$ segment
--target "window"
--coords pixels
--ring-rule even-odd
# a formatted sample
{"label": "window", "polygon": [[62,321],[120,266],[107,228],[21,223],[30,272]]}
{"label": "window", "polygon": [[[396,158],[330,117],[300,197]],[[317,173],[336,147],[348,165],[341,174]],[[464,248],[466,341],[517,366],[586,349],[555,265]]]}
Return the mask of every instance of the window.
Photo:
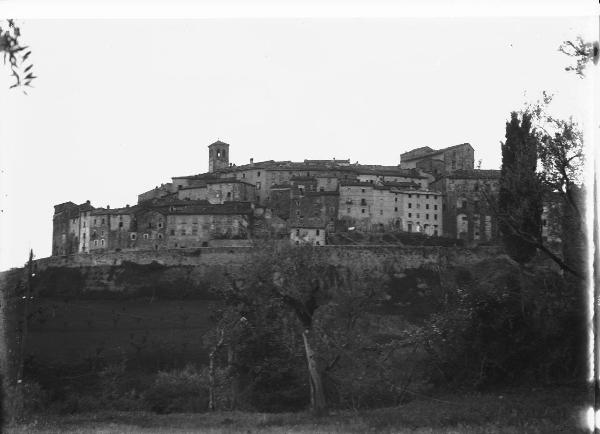
{"label": "window", "polygon": [[256,189],[259,190],[261,189],[261,182],[256,182]]}
{"label": "window", "polygon": [[296,229],[296,236],[300,236],[300,230],[298,229]]}
{"label": "window", "polygon": [[361,190],[362,193],[365,193],[365,189],[363,187]]}
{"label": "window", "polygon": [[130,238],[132,240],[136,240],[137,236],[135,233],[131,233]]}
{"label": "window", "polygon": [[425,217],[428,221],[429,217],[429,214],[425,214]]}
{"label": "window", "polygon": [[412,195],[410,194],[408,194],[408,198],[412,198]]}
{"label": "window", "polygon": [[408,203],[408,208],[412,208],[412,203]]}
{"label": "window", "polygon": [[175,231],[173,228],[170,232],[170,235],[174,236],[175,235]]}
{"label": "window", "polygon": [[121,222],[123,221],[119,222],[119,228],[122,228],[123,226],[123,222]]}
{"label": "window", "polygon": [[425,207],[427,209],[429,209],[429,204],[426,204]]}
{"label": "window", "polygon": [[420,218],[420,213],[417,213],[416,216],[416,218]]}
{"label": "window", "polygon": [[316,245],[320,245],[320,242],[318,241],[316,241]]}
{"label": "window", "polygon": [[103,226],[105,224],[105,220],[106,219],[102,218],[101,223]]}
{"label": "window", "polygon": [[97,219],[94,219],[93,224],[96,225],[97,225]]}
{"label": "window", "polygon": [[103,236],[104,236],[104,230],[101,230],[100,235]]}
{"label": "window", "polygon": [[416,197],[417,199],[421,197],[420,196],[419,194],[416,194]]}
{"label": "window", "polygon": [[148,234],[146,233],[143,234],[143,239],[147,240],[148,238]]}
{"label": "window", "polygon": [[417,210],[418,209],[420,209],[420,205],[422,204],[418,203],[416,205]]}
{"label": "window", "polygon": [[412,217],[412,213],[408,213],[408,217],[411,218]]}
{"label": "window", "polygon": [[434,214],[434,220],[437,220],[438,218],[438,214]]}
{"label": "window", "polygon": [[84,229],[86,227],[86,223],[84,220],[83,225]]}
{"label": "window", "polygon": [[101,239],[100,242],[101,247],[103,247],[105,243],[104,239]]}
{"label": "window", "polygon": [[434,205],[434,210],[437,210],[438,209],[438,205],[436,205],[438,204]]}
{"label": "window", "polygon": [[231,192],[227,192],[227,197],[228,199],[231,198]]}
{"label": "window", "polygon": [[542,220],[542,225],[545,226],[547,226],[547,220],[545,219]]}
{"label": "window", "polygon": [[316,229],[316,235],[319,236],[320,234],[320,230],[318,229]]}
{"label": "window", "polygon": [[361,204],[362,206],[366,206],[366,199],[362,198],[364,199],[361,199]]}
{"label": "window", "polygon": [[159,221],[158,226],[159,229],[163,228],[163,224],[162,221]]}
{"label": "window", "polygon": [[398,211],[398,207],[394,207],[394,211],[397,212]]}
{"label": "window", "polygon": [[246,174],[244,173],[242,173],[242,178],[246,178]]}
{"label": "window", "polygon": [[197,227],[193,227],[192,230],[192,235],[197,235],[198,233],[198,229]]}
{"label": "window", "polygon": [[261,176],[261,172],[259,170],[257,173],[258,178],[259,177]]}
{"label": "window", "polygon": [[383,215],[383,210],[380,210],[380,215]]}
{"label": "window", "polygon": [[184,236],[186,235],[186,229],[181,229],[181,235]]}
{"label": "window", "polygon": [[162,240],[163,239],[163,235],[162,234],[158,234],[158,239]]}
{"label": "window", "polygon": [[365,209],[361,209],[361,213],[365,213]]}
{"label": "window", "polygon": [[97,247],[98,245],[98,240],[94,240],[94,246]]}

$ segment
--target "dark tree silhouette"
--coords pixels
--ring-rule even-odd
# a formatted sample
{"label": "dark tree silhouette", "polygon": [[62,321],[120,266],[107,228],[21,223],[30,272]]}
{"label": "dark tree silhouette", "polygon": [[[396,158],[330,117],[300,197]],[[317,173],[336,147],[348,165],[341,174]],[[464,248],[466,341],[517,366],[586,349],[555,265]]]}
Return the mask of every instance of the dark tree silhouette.
{"label": "dark tree silhouette", "polygon": [[541,240],[541,216],[543,209],[541,182],[536,171],[538,156],[538,140],[531,128],[531,115],[524,113],[520,121],[517,112],[512,112],[510,121],[506,123],[506,142],[502,144],[502,163],[499,195],[498,199],[499,225],[504,245],[510,257],[521,264],[529,262],[536,253],[538,244]]}

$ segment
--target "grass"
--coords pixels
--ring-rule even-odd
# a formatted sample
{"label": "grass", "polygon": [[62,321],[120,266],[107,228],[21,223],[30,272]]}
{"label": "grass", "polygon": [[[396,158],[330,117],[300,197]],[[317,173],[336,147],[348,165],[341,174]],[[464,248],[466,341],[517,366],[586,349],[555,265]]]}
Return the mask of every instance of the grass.
{"label": "grass", "polygon": [[306,412],[273,414],[240,412],[226,412],[158,415],[145,412],[103,412],[68,415],[41,415],[31,418],[21,425],[8,427],[7,432],[16,434],[27,433],[188,433],[197,432],[214,434],[261,433],[471,433],[568,433],[585,432],[582,428],[582,416],[585,404],[585,392],[579,389],[560,388],[539,390],[518,390],[490,393],[450,394],[439,395],[435,398],[421,397],[399,407],[362,411],[341,411],[316,419]]}

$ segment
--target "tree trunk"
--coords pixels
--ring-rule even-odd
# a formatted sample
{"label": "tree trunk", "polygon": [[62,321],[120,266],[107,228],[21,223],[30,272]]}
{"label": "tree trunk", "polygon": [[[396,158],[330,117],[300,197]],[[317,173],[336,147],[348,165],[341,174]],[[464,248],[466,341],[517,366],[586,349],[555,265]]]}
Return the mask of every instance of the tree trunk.
{"label": "tree trunk", "polygon": [[305,329],[302,334],[307,358],[307,364],[309,376],[311,399],[311,409],[316,416],[321,416],[327,414],[327,407],[322,382],[321,374],[318,369],[314,354],[309,342],[309,330]]}
{"label": "tree trunk", "polygon": [[215,386],[214,363],[214,359],[216,351],[216,348],[210,352],[209,357],[209,402],[208,404],[209,410],[214,411],[215,409],[215,397],[214,399],[215,391]]}
{"label": "tree trunk", "polygon": [[228,347],[228,376],[230,383],[230,391],[231,395],[230,406],[230,410],[235,410],[237,406],[239,391],[239,385],[238,376],[234,373],[235,353],[233,348],[230,344]]}

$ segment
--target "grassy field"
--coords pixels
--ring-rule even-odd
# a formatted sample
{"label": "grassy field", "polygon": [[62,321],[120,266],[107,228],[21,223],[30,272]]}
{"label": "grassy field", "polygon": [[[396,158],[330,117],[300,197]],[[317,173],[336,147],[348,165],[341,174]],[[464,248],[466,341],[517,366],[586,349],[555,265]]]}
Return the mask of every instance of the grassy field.
{"label": "grassy field", "polygon": [[216,434],[253,433],[570,433],[583,432],[583,417],[586,399],[585,391],[566,388],[547,390],[524,390],[474,394],[439,394],[435,398],[422,396],[400,407],[356,412],[351,411],[333,412],[328,416],[316,419],[305,413],[264,414],[260,413],[228,412],[158,415],[149,413],[129,412],[114,412],[67,415],[38,415],[17,426],[7,427],[8,433],[171,433],[191,433],[196,432]]}

